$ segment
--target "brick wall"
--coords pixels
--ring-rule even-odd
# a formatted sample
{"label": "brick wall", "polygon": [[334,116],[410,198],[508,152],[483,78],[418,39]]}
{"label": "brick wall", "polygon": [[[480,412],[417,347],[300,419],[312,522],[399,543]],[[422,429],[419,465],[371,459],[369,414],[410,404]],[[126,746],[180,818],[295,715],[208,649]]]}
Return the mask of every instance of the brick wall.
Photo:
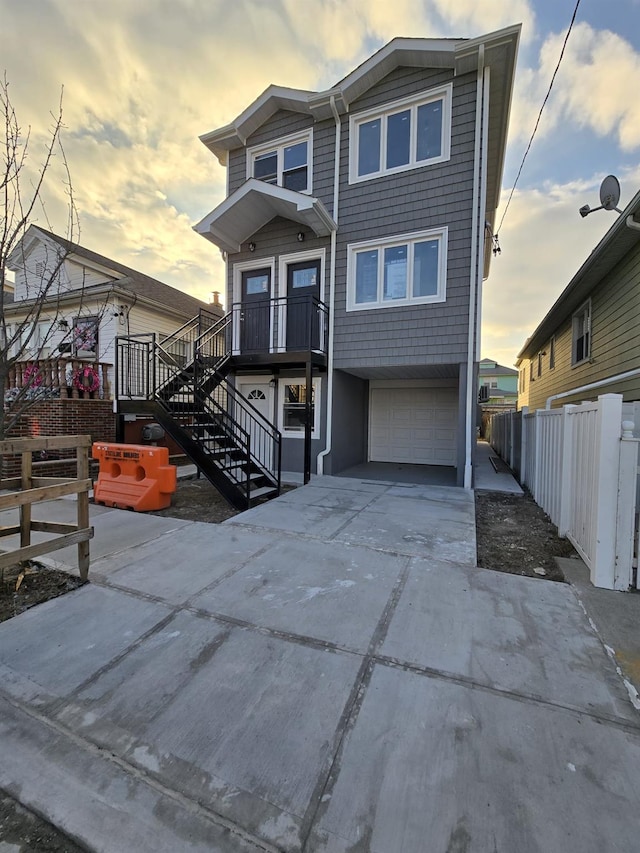
{"label": "brick wall", "polygon": [[[110,400],[71,399],[54,399],[35,403],[22,415],[19,422],[7,435],[7,439],[46,436],[71,435],[90,435],[93,441],[115,442],[115,417]],[[40,472],[42,476],[75,476],[75,465],[61,463],[54,466],[48,466]],[[15,476],[20,472],[21,456],[5,456],[2,461],[2,477]],[[62,451],[54,458],[66,458],[75,456],[73,452]],[[48,459],[42,461],[51,461],[52,455]]]}

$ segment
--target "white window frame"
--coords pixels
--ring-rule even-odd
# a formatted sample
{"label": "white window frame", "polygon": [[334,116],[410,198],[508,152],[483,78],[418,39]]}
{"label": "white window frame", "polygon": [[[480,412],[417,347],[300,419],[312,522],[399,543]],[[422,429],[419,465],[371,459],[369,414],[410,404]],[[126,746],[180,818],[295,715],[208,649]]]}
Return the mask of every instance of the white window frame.
{"label": "white window frame", "polygon": [[297,191],[306,194],[311,194],[313,185],[313,132],[311,128],[305,131],[278,138],[269,142],[247,148],[246,173],[247,179],[252,178],[255,159],[259,156],[272,151],[277,152],[277,179],[275,184],[279,187],[284,188],[282,180],[284,161],[284,148],[307,141],[307,189]]}
{"label": "white window frame", "polygon": [[[325,248],[308,250],[279,256],[277,293],[280,298],[284,299],[287,295],[287,265],[308,261],[320,261],[320,277],[319,300],[324,303],[325,285],[325,268],[326,252]],[[279,309],[278,337],[277,346],[279,351],[286,352],[286,304],[282,302]],[[324,329],[321,321],[320,328],[320,340],[324,340]]]}
{"label": "white window frame", "polygon": [[[355,311],[385,309],[422,304],[440,303],[446,301],[447,257],[448,251],[448,227],[444,227],[351,244],[347,245],[347,312]],[[408,245],[407,270],[407,293],[410,293],[413,279],[414,253],[411,247],[417,243],[437,239],[439,243],[438,274],[438,289],[436,294],[419,297],[409,296],[403,299],[383,300],[384,262],[384,248]],[[358,253],[374,249],[379,250],[377,292],[378,298],[376,302],[356,303],[356,257]]]}
{"label": "white window frame", "polygon": [[271,288],[270,295],[270,335],[269,340],[270,344],[269,351],[273,353],[273,346],[272,333],[274,321],[274,311],[273,298],[275,291],[275,257],[259,258],[233,264],[232,309],[234,315],[232,319],[232,355],[241,355],[240,342],[240,311],[239,307],[242,297],[242,273],[254,269],[269,268]]}
{"label": "white window frame", "polygon": [[[589,299],[582,304],[578,310],[573,313],[572,320],[572,346],[571,353],[572,367],[577,366],[589,361],[591,357],[592,341],[592,317],[591,300]],[[577,334],[579,322],[586,316],[587,325],[588,345],[581,359],[578,360],[576,351],[578,338]]]}
{"label": "white window frame", "polygon": [[[384,106],[363,111],[350,116],[349,139],[349,184],[371,180],[382,176],[421,168],[449,160],[451,155],[451,107],[453,85],[449,83],[416,95],[395,101]],[[416,160],[417,127],[416,120],[418,107],[438,100],[442,100],[442,131],[440,155],[426,160]],[[410,156],[409,163],[390,168],[386,168],[387,138],[387,117],[408,108],[411,113],[410,144]],[[358,145],[360,124],[381,118],[380,170],[364,175],[358,175]]]}
{"label": "white window frame", "polygon": [[[284,386],[294,384],[303,385],[307,384],[304,377],[281,377],[278,379],[277,394],[277,422],[278,428],[284,438],[304,439],[305,433],[304,429],[300,430],[294,430],[285,428],[284,421]],[[320,439],[321,405],[321,377],[314,377],[312,381],[313,383],[314,407],[314,422],[311,436],[312,440]]]}

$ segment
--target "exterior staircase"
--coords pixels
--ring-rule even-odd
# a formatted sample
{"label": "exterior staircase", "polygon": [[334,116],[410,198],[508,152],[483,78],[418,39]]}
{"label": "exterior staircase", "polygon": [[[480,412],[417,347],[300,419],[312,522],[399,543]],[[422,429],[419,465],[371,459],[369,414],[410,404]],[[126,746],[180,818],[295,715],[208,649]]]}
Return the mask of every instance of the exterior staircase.
{"label": "exterior staircase", "polygon": [[236,508],[244,510],[258,502],[279,495],[281,485],[281,434],[227,379],[231,366],[231,312],[221,318],[202,310],[198,315],[168,337],[159,338],[153,333],[118,337],[116,341],[116,399],[118,414],[141,414],[151,417],[160,424],[221,494]]}

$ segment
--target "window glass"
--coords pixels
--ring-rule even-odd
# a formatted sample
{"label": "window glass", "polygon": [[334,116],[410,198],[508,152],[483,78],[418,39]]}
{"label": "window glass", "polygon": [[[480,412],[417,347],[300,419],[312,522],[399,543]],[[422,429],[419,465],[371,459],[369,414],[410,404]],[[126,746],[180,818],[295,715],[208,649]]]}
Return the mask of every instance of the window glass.
{"label": "window glass", "polygon": [[259,155],[254,159],[254,177],[265,182],[273,184],[277,183],[277,152],[274,151]]}
{"label": "window glass", "polygon": [[317,266],[314,262],[313,266],[306,268],[292,270],[292,278],[291,285],[293,289],[301,288],[314,287],[317,282]]}
{"label": "window glass", "polygon": [[[306,396],[306,385],[298,384],[285,384],[283,396],[283,430],[288,431],[303,432],[305,424]],[[312,430],[314,429],[315,423],[315,386],[312,390],[311,410],[312,414]]]}
{"label": "window glass", "polygon": [[381,121],[378,117],[377,119],[360,124],[358,130],[358,175],[364,175],[378,172],[380,168]]}
{"label": "window glass", "polygon": [[356,297],[355,301],[359,304],[373,302],[377,302],[378,258],[378,250],[359,252],[356,257]]}
{"label": "window glass", "polygon": [[417,141],[416,160],[421,161],[440,156],[442,152],[442,126],[443,100],[438,100],[418,107],[417,112]]}
{"label": "window glass", "polygon": [[307,189],[307,141],[284,147],[283,180],[283,186],[294,191],[303,191]]}
{"label": "window glass", "polygon": [[386,168],[391,169],[399,166],[408,164],[410,159],[410,110],[406,110],[389,116],[387,122],[387,137]]}
{"label": "window glass", "polygon": [[73,349],[75,354],[85,354],[96,355],[98,350],[98,342],[99,318],[95,317],[74,318],[74,323],[72,331],[72,341]]}
{"label": "window glass", "polygon": [[383,295],[383,300],[405,299],[407,294],[407,263],[408,247],[405,245],[402,246],[392,247],[384,249],[384,272]]}
{"label": "window glass", "polygon": [[269,274],[258,274],[256,275],[247,275],[245,279],[245,291],[247,295],[252,295],[269,292]]}
{"label": "window glass", "polygon": [[437,240],[414,243],[413,295],[415,297],[436,295],[438,291],[439,245]]}

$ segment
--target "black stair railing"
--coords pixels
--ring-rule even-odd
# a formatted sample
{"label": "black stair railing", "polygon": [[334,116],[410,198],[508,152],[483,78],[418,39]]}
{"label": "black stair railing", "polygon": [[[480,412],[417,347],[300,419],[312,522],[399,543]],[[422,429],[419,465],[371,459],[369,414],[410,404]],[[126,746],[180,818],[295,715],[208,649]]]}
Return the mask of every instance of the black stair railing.
{"label": "black stair railing", "polygon": [[[149,403],[158,406],[157,415],[175,438],[209,478],[237,506],[246,508],[251,505],[252,494],[279,493],[281,482],[281,434],[224,376],[229,366],[231,343],[231,313],[222,318],[200,315],[159,341],[155,334],[121,336],[116,339],[116,398]],[[219,481],[221,476],[235,489],[236,494]]]}

